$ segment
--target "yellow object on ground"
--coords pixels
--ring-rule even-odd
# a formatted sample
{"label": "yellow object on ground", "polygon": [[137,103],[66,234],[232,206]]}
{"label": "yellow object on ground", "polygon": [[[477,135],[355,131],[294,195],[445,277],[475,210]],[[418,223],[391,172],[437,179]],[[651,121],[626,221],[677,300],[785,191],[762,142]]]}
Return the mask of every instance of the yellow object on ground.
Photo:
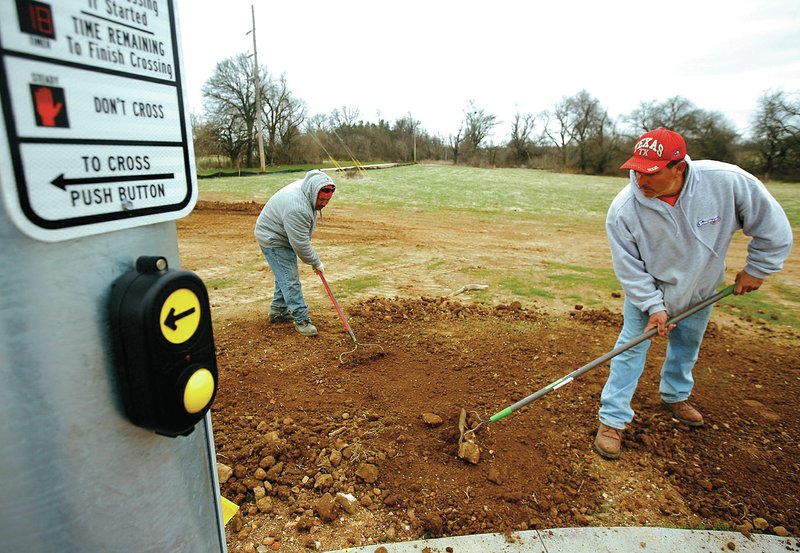
{"label": "yellow object on ground", "polygon": [[239,510],[239,506],[232,502],[221,496],[221,505],[224,524],[226,525],[230,520]]}

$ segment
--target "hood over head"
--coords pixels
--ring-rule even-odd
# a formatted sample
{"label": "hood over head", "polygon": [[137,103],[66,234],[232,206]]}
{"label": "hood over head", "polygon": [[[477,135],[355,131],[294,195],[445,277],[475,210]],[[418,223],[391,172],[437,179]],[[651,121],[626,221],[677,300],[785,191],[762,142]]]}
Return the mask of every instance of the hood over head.
{"label": "hood over head", "polygon": [[335,190],[335,185],[329,176],[324,172],[315,169],[306,173],[301,185],[301,189],[311,204],[312,208],[316,209],[317,198],[321,189],[327,186],[332,186]]}

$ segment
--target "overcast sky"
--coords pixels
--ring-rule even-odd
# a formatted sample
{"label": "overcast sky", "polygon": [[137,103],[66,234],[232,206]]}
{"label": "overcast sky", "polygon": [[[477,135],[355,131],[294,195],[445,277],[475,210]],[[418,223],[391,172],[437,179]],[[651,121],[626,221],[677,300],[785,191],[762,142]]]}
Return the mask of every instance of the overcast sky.
{"label": "overcast sky", "polygon": [[410,114],[430,133],[447,137],[456,132],[470,100],[503,123],[496,128],[496,139],[505,141],[515,112],[536,114],[584,88],[615,117],[631,112],[640,102],[682,96],[704,110],[721,111],[743,132],[760,96],[769,89],[800,93],[800,0],[691,0],[658,1],[572,0],[439,0],[386,2],[378,0],[278,1],[252,0],[176,0],[190,112],[202,114],[202,88],[219,61],[253,50],[251,4],[255,9],[258,62],[275,75],[284,74],[292,94],[307,103],[309,115],[328,114],[335,108],[357,108],[363,121],[394,120]]}

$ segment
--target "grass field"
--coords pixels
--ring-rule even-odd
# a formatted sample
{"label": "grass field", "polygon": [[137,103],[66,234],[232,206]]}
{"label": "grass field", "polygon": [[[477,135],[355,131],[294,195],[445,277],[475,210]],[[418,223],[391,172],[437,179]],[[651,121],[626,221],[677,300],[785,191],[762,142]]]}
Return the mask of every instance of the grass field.
{"label": "grass field", "polygon": [[[543,214],[550,215],[604,217],[610,201],[627,182],[627,177],[603,177],[567,174],[525,169],[485,169],[444,165],[417,165],[385,169],[363,171],[352,177],[336,173],[330,173],[337,185],[337,200],[344,203],[368,205],[383,209],[403,208],[427,211],[446,210],[465,210],[490,214],[503,213]],[[302,172],[295,174],[281,173],[242,177],[225,177],[200,181],[200,192],[241,201],[247,200],[262,201],[290,181],[302,177]],[[800,183],[769,183],[768,188],[784,208],[794,228],[800,225]]]}
{"label": "grass field", "polygon": [[[557,215],[604,216],[609,202],[625,183],[627,179],[564,174],[524,169],[486,169],[433,165],[418,165],[376,170],[366,170],[351,177],[336,173],[330,173],[337,185],[337,201],[349,204],[367,205],[380,209],[409,209],[425,211],[468,211],[490,215],[501,213],[524,216],[540,214]],[[230,199],[262,201],[292,179],[301,177],[302,173],[296,176],[284,174],[266,174],[255,177],[227,177],[200,181],[201,193],[216,195]]]}
{"label": "grass field", "polygon": [[[570,231],[570,236],[593,235],[602,231],[607,209],[614,197],[628,182],[627,177],[604,177],[564,174],[524,169],[486,169],[441,165],[417,165],[364,171],[354,174],[330,173],[337,186],[335,204],[361,207],[376,211],[387,210],[408,216],[438,214],[457,225],[461,214],[468,214],[472,220],[491,222],[500,218],[506,221],[541,222]],[[497,274],[490,268],[474,269],[476,278],[482,278],[522,298],[570,298],[570,290],[611,289],[618,287],[609,258],[596,256],[584,263],[548,264],[545,279],[528,278],[525,272]],[[769,284],[756,294],[737,299],[734,305],[719,307],[741,316],[768,319],[778,317],[781,322],[800,329],[800,290],[797,285],[799,270],[796,253],[789,258],[785,271],[768,280]],[[293,179],[302,177],[302,173],[289,173],[199,180],[200,198],[210,200],[265,202],[273,193]],[[769,183],[768,188],[784,208],[794,229],[800,228],[800,183]],[[741,254],[746,246],[746,238],[739,233],[732,248]],[[357,289],[380,286],[371,276],[369,281],[352,283]],[[472,296],[479,301],[488,297],[488,293],[478,292]]]}

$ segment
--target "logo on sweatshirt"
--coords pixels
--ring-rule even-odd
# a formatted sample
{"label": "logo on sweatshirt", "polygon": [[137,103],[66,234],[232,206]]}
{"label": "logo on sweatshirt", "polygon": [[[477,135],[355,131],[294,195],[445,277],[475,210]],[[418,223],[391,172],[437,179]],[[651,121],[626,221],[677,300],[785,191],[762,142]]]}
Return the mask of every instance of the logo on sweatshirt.
{"label": "logo on sweatshirt", "polygon": [[714,225],[715,225],[721,221],[721,216],[717,215],[717,216],[712,218],[702,219],[697,222],[697,227],[699,228],[709,224]]}

